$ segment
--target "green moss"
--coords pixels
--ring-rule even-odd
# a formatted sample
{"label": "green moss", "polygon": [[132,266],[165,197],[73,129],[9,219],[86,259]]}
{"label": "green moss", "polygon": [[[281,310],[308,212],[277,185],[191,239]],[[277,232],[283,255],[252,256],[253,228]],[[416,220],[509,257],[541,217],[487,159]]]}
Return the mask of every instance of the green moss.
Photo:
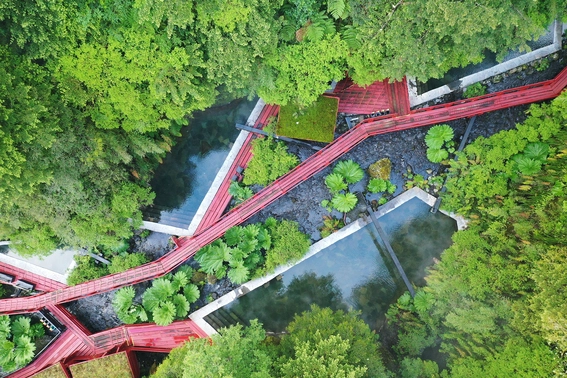
{"label": "green moss", "polygon": [[125,352],[122,352],[85,362],[70,366],[71,372],[74,378],[108,377],[119,378],[131,378],[133,377],[128,360]]}
{"label": "green moss", "polygon": [[32,378],[67,378],[66,374],[64,373],[63,369],[59,363],[58,364],[50,366],[50,367],[32,376]]}
{"label": "green moss", "polygon": [[314,104],[302,109],[297,104],[289,104],[281,107],[279,115],[279,119],[276,131],[278,135],[292,138],[309,140],[329,143],[333,141],[334,137],[334,132],[338,107],[338,99],[321,96]]}
{"label": "green moss", "polygon": [[383,158],[374,163],[370,165],[368,169],[368,173],[371,178],[379,178],[383,180],[389,180],[391,172],[391,161],[387,158]]}

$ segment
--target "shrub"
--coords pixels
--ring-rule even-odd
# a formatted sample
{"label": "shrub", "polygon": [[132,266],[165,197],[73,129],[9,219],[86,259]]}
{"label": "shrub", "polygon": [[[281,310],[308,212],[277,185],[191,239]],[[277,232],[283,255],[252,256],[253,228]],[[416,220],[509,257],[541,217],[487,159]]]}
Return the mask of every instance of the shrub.
{"label": "shrub", "polygon": [[192,269],[188,266],[182,266],[178,272],[154,280],[151,287],[145,290],[142,296],[142,303],[134,303],[135,291],[133,287],[124,287],[117,291],[113,300],[113,307],[119,319],[125,323],[130,324],[134,323],[139,320],[143,322],[152,321],[159,325],[165,326],[171,323],[176,318],[183,318],[187,316],[191,303],[195,302],[201,295],[197,286],[189,283],[192,273]]}
{"label": "shrub", "polygon": [[320,230],[322,239],[330,235],[338,230],[343,227],[344,227],[344,223],[342,220],[333,218],[334,217],[327,216],[323,217],[324,221],[323,227]]}
{"label": "shrub", "polygon": [[486,94],[486,88],[482,83],[478,82],[477,82],[465,88],[463,95],[464,98],[471,98],[479,96]]}
{"label": "shrub", "polygon": [[271,235],[272,241],[272,245],[266,254],[265,273],[270,272],[280,265],[299,260],[309,249],[310,243],[308,236],[300,231],[297,222],[286,220],[279,222],[273,218],[269,218],[266,223]]}
{"label": "shrub", "polygon": [[109,274],[119,273],[146,263],[149,261],[144,253],[132,253],[128,254],[116,256],[111,259],[111,263],[108,267]]}
{"label": "shrub", "polygon": [[76,255],[74,258],[77,265],[70,273],[67,279],[67,284],[71,286],[76,285],[80,283],[88,281],[102,277],[108,274],[108,269],[106,265],[102,264],[97,264],[94,259],[89,256]]}
{"label": "shrub", "polygon": [[30,317],[20,316],[14,316],[0,315],[0,366],[4,373],[9,372],[26,365],[34,358],[36,347],[35,340],[43,336],[45,332],[42,324],[32,324]]}
{"label": "shrub", "polygon": [[275,141],[271,137],[255,139],[252,143],[252,157],[244,173],[243,183],[247,185],[259,184],[262,185],[267,185],[286,173],[298,164],[299,160],[296,156],[287,152],[287,147],[281,142]]}
{"label": "shrub", "polygon": [[229,195],[231,195],[235,200],[237,205],[243,202],[249,198],[253,196],[253,194],[254,194],[250,188],[241,186],[238,182],[234,181],[230,184],[228,191]]}
{"label": "shrub", "polygon": [[348,160],[344,161],[340,161],[333,170],[333,173],[341,175],[345,180],[348,184],[352,184],[356,183],[361,180],[364,176],[364,171],[360,167],[360,165],[352,160]]}

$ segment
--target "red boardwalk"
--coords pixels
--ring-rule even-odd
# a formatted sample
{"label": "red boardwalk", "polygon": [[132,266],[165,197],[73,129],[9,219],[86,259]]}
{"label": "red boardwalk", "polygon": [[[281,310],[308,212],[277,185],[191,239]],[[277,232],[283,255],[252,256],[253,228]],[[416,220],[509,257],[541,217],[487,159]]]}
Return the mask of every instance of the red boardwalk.
{"label": "red boardwalk", "polygon": [[[196,235],[218,220],[226,208],[229,204],[232,197],[228,193],[228,189],[232,181],[233,176],[240,176],[237,171],[238,167],[245,168],[251,158],[251,142],[257,136],[250,134],[246,139],[238,154],[218,190],[213,200],[196,230]],[[279,110],[279,106],[271,105],[265,105],[254,125],[255,128],[262,129],[269,122],[269,118],[277,116]]]}
{"label": "red boardwalk", "polygon": [[12,265],[0,261],[0,272],[14,277],[14,282],[6,284],[15,284],[18,280],[22,280],[35,285],[35,290],[40,291],[48,292],[53,291],[67,287],[67,285],[57,281],[30,272],[16,267]]}
{"label": "red boardwalk", "polygon": [[348,78],[338,82],[332,94],[340,99],[339,104],[338,112],[350,114],[369,114],[392,108],[391,107],[388,91],[389,84],[385,81],[376,82],[366,87],[361,87],[353,83],[352,79]]}

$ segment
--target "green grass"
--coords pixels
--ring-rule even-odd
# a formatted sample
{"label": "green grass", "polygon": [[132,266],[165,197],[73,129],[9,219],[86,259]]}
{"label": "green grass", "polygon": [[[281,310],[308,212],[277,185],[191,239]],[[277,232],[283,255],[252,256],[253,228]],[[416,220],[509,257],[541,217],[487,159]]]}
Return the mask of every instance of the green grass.
{"label": "green grass", "polygon": [[63,369],[59,363],[55,364],[57,365],[52,365],[52,366],[32,376],[32,378],[67,378],[67,376],[64,372]]}
{"label": "green grass", "polygon": [[74,378],[110,377],[115,378],[134,378],[125,352],[121,352],[115,354],[95,359],[90,361],[84,362],[70,366],[71,372]]}
{"label": "green grass", "polygon": [[276,131],[277,135],[293,138],[329,143],[333,141],[334,137],[334,132],[338,107],[338,99],[321,96],[315,103],[308,107],[302,109],[298,106],[294,104],[289,104],[280,108],[278,125]]}

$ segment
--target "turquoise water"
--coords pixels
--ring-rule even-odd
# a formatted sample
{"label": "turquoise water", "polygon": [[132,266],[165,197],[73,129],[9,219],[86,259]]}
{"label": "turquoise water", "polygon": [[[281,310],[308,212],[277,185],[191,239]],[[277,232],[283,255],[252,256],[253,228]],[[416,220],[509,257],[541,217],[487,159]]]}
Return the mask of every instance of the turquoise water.
{"label": "turquoise water", "polygon": [[[369,225],[323,250],[257,289],[209,315],[206,319],[214,328],[236,323],[248,324],[251,319],[258,318],[269,332],[282,332],[296,314],[308,310],[311,304],[338,309],[354,309],[362,311],[362,318],[374,329],[378,328],[389,305],[395,301],[406,289],[384,247],[373,225]],[[451,243],[451,236],[457,229],[455,220],[440,213],[433,214],[429,212],[430,207],[416,197],[380,218],[379,222],[384,229],[410,281],[419,286],[424,285],[426,270]]]}
{"label": "turquoise water", "polygon": [[235,127],[235,123],[245,123],[255,105],[257,100],[249,101],[242,99],[221,107],[214,107],[202,112],[196,112],[189,121],[189,126],[183,129],[181,137],[156,171],[151,186],[156,194],[154,205],[145,210],[144,215],[146,220],[183,228],[187,228],[225,159],[239,133]]}

